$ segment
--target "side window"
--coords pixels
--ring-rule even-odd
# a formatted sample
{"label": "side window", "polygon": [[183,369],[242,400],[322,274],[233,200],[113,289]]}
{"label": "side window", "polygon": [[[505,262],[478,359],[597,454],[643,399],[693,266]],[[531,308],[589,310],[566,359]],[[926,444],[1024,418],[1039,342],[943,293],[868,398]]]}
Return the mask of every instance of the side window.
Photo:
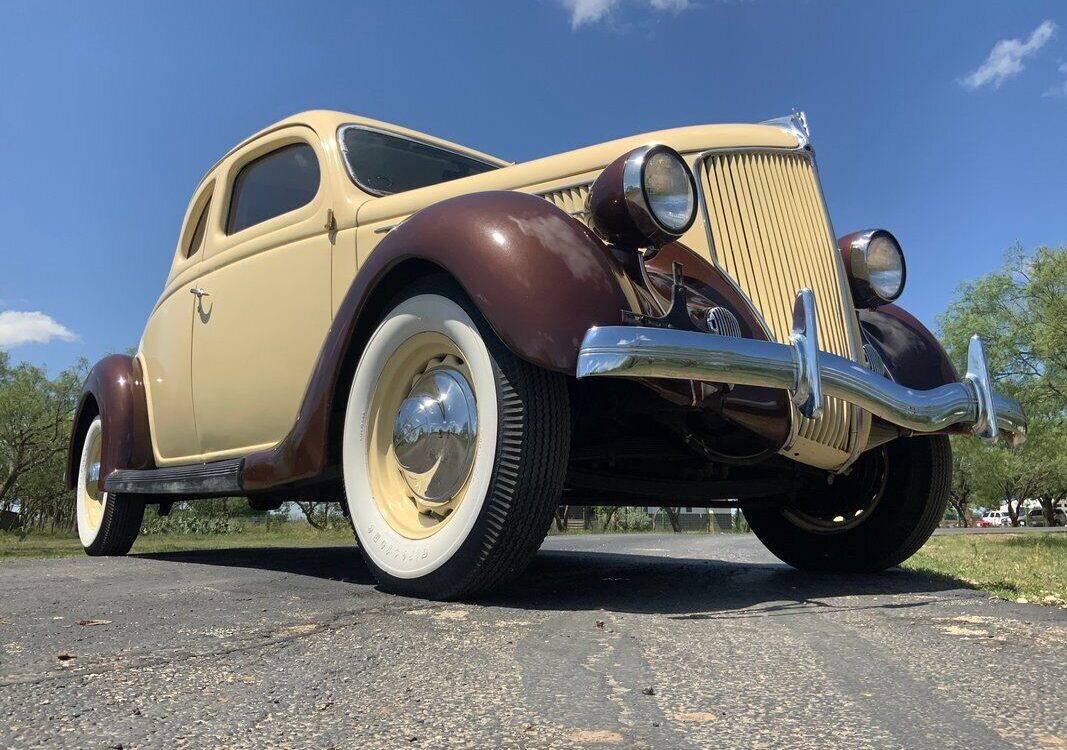
{"label": "side window", "polygon": [[227,222],[227,234],[232,234],[272,218],[294,210],[309,203],[318,191],[320,179],[320,168],[313,148],[305,143],[296,143],[271,152],[250,162],[240,170],[234,182]]}
{"label": "side window", "polygon": [[210,197],[201,210],[193,231],[185,248],[185,257],[190,258],[200,251],[204,243],[204,239],[206,230],[206,223],[211,204]]}

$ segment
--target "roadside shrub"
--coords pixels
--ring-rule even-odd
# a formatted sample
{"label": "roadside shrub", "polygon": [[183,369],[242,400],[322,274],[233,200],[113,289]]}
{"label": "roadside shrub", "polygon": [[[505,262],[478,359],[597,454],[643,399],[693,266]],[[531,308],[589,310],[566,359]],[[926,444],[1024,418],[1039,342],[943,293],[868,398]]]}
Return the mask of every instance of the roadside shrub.
{"label": "roadside shrub", "polygon": [[620,531],[649,531],[652,527],[652,520],[646,512],[642,508],[630,507],[623,507],[618,509],[616,517],[616,528]]}
{"label": "roadside shrub", "polygon": [[182,514],[163,517],[155,516],[146,518],[142,524],[141,535],[159,535],[163,534],[180,535],[219,535],[239,533],[243,530],[243,524],[225,518]]}

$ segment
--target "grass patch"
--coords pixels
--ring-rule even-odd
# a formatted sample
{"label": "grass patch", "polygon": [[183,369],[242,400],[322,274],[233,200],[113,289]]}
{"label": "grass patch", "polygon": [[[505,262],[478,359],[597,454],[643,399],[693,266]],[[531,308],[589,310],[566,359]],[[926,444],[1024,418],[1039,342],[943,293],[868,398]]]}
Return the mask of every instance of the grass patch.
{"label": "grass patch", "polygon": [[[328,546],[354,544],[351,530],[346,524],[326,531],[319,531],[300,521],[273,524],[268,528],[265,523],[246,524],[239,533],[227,534],[152,534],[139,536],[130,554],[212,549],[255,547],[297,547]],[[0,559],[23,558],[48,558],[84,555],[78,537],[72,534],[54,534],[34,532],[24,535],[12,532],[0,532]]]}
{"label": "grass patch", "polygon": [[1008,600],[1067,606],[1067,535],[1054,533],[935,536],[902,567],[916,572],[951,578],[970,586]]}

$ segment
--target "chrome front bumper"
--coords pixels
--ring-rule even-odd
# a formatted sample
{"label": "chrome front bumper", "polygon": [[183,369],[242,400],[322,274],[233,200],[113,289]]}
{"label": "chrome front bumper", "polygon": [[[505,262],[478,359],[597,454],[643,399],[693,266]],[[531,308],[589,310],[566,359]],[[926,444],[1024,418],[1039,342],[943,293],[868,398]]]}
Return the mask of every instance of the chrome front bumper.
{"label": "chrome front bumper", "polygon": [[588,329],[579,351],[577,377],[603,376],[682,379],[717,383],[759,386],[787,390],[801,413],[813,419],[820,414],[824,394],[850,402],[899,427],[919,433],[936,432],[961,423],[986,442],[993,443],[1003,431],[1018,445],[1025,439],[1026,420],[1018,403],[993,391],[980,337],[970,339],[967,372],[962,381],[923,391],[902,386],[860,364],[817,348],[815,301],[810,289],[798,292],[793,313],[793,328],[789,344],[662,328],[627,326],[595,327]]}

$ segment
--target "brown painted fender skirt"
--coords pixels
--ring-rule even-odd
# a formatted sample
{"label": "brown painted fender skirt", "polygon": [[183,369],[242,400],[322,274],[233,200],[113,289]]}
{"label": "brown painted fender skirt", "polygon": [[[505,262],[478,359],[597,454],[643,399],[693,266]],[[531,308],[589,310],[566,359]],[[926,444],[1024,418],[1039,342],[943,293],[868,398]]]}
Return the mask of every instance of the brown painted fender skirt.
{"label": "brown painted fender skirt", "polygon": [[905,310],[894,304],[887,304],[877,308],[859,310],[859,319],[865,341],[875,347],[882,358],[894,382],[915,389],[927,390],[950,383],[957,382],[959,378],[946,353],[934,335],[917,319]]}
{"label": "brown painted fender skirt", "polygon": [[[318,477],[337,459],[336,450],[348,388],[361,350],[395,295],[414,280],[434,272],[447,272],[457,281],[504,342],[517,355],[544,368],[571,375],[575,370],[579,345],[589,326],[620,324],[622,310],[650,312],[648,299],[628,262],[636,256],[607,246],[581,223],[539,196],[513,192],[486,192],[455,197],[419,211],[388,234],[365,260],[338,310],[311,377],[295,426],[277,446],[245,457],[242,479],[245,490],[256,491]],[[678,245],[661,253],[664,263],[675,257],[686,264],[686,273],[707,294],[734,295],[731,306],[749,309],[714,267],[687,249]],[[736,407],[743,421],[764,421],[770,396]]]}
{"label": "brown painted fender skirt", "polygon": [[117,469],[149,469],[154,467],[145,391],[140,363],[135,357],[113,354],[102,359],[94,365],[85,382],[74,418],[66,470],[67,487],[73,489],[78,477],[82,437],[94,418],[99,414],[102,420],[100,487],[107,476]]}

